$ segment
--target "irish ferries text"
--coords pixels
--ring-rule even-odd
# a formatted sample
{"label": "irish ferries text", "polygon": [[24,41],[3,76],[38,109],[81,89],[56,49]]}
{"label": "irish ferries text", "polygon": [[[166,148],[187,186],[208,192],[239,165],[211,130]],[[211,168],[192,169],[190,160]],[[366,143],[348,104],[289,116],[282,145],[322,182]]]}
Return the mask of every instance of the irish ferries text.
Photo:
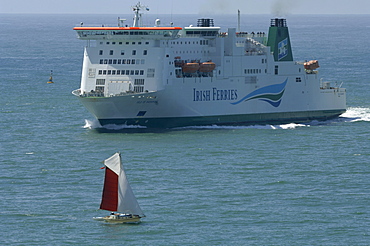
{"label": "irish ferries text", "polygon": [[212,90],[198,90],[195,88],[193,88],[193,101],[211,101],[230,100],[235,100],[238,98],[237,91],[236,89],[218,89],[214,87]]}

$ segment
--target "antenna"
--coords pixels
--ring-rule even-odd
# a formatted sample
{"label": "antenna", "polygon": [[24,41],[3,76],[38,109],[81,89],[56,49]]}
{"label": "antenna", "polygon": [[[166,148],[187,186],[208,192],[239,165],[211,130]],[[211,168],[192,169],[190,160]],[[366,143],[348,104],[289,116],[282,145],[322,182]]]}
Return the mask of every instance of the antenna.
{"label": "antenna", "polygon": [[173,26],[173,1],[171,1],[171,26]]}
{"label": "antenna", "polygon": [[240,25],[240,11],[238,8],[238,32],[240,33],[241,30]]}
{"label": "antenna", "polygon": [[133,23],[133,27],[137,27],[142,26],[142,22],[141,17],[142,17],[142,13],[139,12],[142,10],[150,11],[148,10],[150,9],[146,6],[141,5],[139,1],[135,6],[132,6],[133,10],[135,13],[134,21]]}

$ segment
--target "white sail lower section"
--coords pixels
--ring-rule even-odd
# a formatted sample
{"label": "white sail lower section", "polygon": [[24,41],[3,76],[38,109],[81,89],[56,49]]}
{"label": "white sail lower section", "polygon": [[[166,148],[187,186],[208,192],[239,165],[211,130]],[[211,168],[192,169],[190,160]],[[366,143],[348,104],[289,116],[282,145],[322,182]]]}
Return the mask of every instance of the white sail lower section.
{"label": "white sail lower section", "polygon": [[144,215],[129,184],[124,171],[122,168],[119,176],[118,199],[118,212],[129,214],[133,214],[142,216]]}

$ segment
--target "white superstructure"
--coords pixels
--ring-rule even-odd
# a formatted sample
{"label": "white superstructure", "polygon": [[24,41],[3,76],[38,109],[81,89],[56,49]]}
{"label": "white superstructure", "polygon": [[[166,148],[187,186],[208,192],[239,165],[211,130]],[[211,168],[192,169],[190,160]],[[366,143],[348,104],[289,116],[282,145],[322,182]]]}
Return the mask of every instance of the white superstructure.
{"label": "white superstructure", "polygon": [[80,89],[73,92],[90,112],[98,119],[101,124],[136,125],[150,127],[167,128],[193,125],[256,124],[302,122],[316,119],[321,120],[336,117],[346,111],[346,92],[344,88],[334,87],[328,82],[322,82],[318,76],[318,62],[314,61],[304,63],[294,62],[290,42],[288,30],[285,19],[272,19],[269,34],[236,32],[236,28],[228,28],[227,32],[221,32],[220,27],[215,27],[212,19],[199,19],[196,26],[182,27],[163,27],[157,19],[155,27],[142,27],[140,21],[142,7],[139,2],[134,8],[135,14],[133,27],[123,26],[121,19],[117,27],[75,27],[79,38],[88,42],[85,48]]}

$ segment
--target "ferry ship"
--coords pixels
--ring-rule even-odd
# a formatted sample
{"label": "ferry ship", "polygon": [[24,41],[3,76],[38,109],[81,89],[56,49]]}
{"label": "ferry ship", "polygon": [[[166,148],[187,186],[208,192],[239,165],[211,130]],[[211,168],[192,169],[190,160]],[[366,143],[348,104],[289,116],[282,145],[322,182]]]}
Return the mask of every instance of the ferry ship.
{"label": "ferry ship", "polygon": [[228,28],[226,32],[222,32],[220,27],[215,26],[213,19],[205,18],[197,20],[197,25],[184,27],[162,26],[158,18],[153,27],[143,26],[141,18],[144,11],[149,9],[139,3],[133,6],[134,13],[133,26],[125,25],[124,20],[119,18],[117,27],[101,26],[97,27],[79,26],[74,28],[79,39],[87,41],[84,53],[80,88],[72,92],[97,119],[103,127],[111,124],[133,126],[148,128],[169,128],[189,126],[220,125],[241,125],[299,123],[315,120],[325,120],[337,117],[346,111],[346,90],[340,86],[323,81],[319,78],[317,69],[319,65],[318,61],[295,62],[293,57],[286,19],[277,18],[271,20],[268,35],[262,32],[254,33],[241,32],[235,28]]}

